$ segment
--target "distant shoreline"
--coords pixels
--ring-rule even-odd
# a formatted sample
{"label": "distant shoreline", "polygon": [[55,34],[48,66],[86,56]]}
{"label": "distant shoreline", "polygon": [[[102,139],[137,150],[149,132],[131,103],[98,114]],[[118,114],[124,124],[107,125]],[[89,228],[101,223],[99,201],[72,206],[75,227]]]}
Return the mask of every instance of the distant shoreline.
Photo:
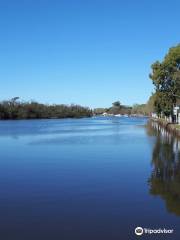
{"label": "distant shoreline", "polygon": [[123,116],[109,115],[105,116],[101,115],[93,115],[91,116],[74,117],[69,117],[53,118],[23,118],[19,119],[21,118],[15,119],[0,119],[0,123],[2,121],[25,121],[40,120],[64,120],[71,119],[75,119],[79,120],[77,119],[92,118],[100,117],[104,118],[107,117],[122,118],[150,118],[149,116],[143,115],[133,115],[125,116],[121,115]]}
{"label": "distant shoreline", "polygon": [[96,116],[102,116],[107,117],[105,116],[126,117],[147,117],[148,113],[145,104],[139,105],[137,104],[133,107],[123,105],[118,101],[114,102],[111,107],[107,108],[101,108],[89,109],[91,108],[73,104],[69,105],[63,104],[54,104],[52,105],[39,103],[35,101],[31,101],[27,102],[19,100],[19,97],[14,97],[12,99],[0,102],[0,120],[25,120],[31,119],[29,120],[36,119],[55,119],[76,118],[80,118]]}
{"label": "distant shoreline", "polygon": [[56,105],[58,104],[51,105],[43,104],[33,101],[27,102],[19,101],[18,97],[14,98],[11,99],[11,100],[0,102],[0,120],[13,120],[34,119],[53,119],[70,118],[74,118],[91,117],[93,114],[92,110],[89,108],[78,105],[73,104],[69,105],[62,104]]}

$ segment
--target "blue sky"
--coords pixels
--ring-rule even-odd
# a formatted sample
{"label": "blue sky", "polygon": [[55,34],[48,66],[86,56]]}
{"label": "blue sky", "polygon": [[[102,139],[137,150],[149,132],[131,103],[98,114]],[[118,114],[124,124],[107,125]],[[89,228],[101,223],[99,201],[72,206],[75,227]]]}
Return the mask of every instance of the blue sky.
{"label": "blue sky", "polygon": [[109,107],[113,101],[118,100],[127,105],[146,102],[153,89],[151,82],[148,77],[150,70],[150,65],[157,59],[161,60],[166,53],[169,47],[176,45],[180,42],[179,14],[180,8],[180,1],[168,0],[153,0],[149,1],[143,0],[136,1],[130,0],[123,1],[119,0],[35,0],[0,0],[0,100],[7,99],[18,96],[25,100],[33,99],[45,103],[75,103],[92,107]]}

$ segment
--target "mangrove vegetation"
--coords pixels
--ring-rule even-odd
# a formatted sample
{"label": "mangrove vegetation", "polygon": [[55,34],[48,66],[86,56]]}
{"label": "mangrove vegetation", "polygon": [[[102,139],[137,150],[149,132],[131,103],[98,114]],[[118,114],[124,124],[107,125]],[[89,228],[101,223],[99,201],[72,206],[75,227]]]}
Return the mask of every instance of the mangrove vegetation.
{"label": "mangrove vegetation", "polygon": [[20,101],[18,97],[16,97],[9,100],[0,102],[0,119],[2,120],[15,119],[43,119],[64,118],[75,118],[88,117],[92,116],[92,110],[86,107],[84,107],[77,105],[71,104],[73,105],[67,105],[63,104],[57,105],[48,105],[39,103],[35,101],[26,102],[22,101]]}

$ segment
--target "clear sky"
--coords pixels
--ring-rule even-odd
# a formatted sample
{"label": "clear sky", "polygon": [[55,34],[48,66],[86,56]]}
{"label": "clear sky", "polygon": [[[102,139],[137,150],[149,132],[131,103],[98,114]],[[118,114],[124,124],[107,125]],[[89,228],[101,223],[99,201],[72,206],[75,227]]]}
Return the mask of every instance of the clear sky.
{"label": "clear sky", "polygon": [[109,107],[113,101],[120,100],[123,104],[144,103],[151,94],[153,87],[148,77],[150,70],[150,65],[157,59],[161,60],[169,48],[180,42],[180,1],[170,0],[123,0],[6,0],[0,0],[0,100],[7,99],[18,96],[25,100],[33,99],[45,103],[75,103],[92,107]]}

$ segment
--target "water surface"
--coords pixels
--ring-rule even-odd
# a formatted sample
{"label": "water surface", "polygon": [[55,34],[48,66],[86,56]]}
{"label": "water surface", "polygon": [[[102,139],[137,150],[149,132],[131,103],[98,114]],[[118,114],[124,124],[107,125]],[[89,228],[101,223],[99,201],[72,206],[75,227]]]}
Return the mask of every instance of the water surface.
{"label": "water surface", "polygon": [[180,221],[180,164],[179,141],[155,125],[146,127],[147,119],[113,117],[109,118],[100,118],[51,120],[0,121],[0,239],[5,240],[46,240],[97,240],[136,239],[133,229],[137,226],[149,228],[165,228],[174,229],[175,233],[170,236],[163,236],[163,239],[180,239],[179,225]]}

